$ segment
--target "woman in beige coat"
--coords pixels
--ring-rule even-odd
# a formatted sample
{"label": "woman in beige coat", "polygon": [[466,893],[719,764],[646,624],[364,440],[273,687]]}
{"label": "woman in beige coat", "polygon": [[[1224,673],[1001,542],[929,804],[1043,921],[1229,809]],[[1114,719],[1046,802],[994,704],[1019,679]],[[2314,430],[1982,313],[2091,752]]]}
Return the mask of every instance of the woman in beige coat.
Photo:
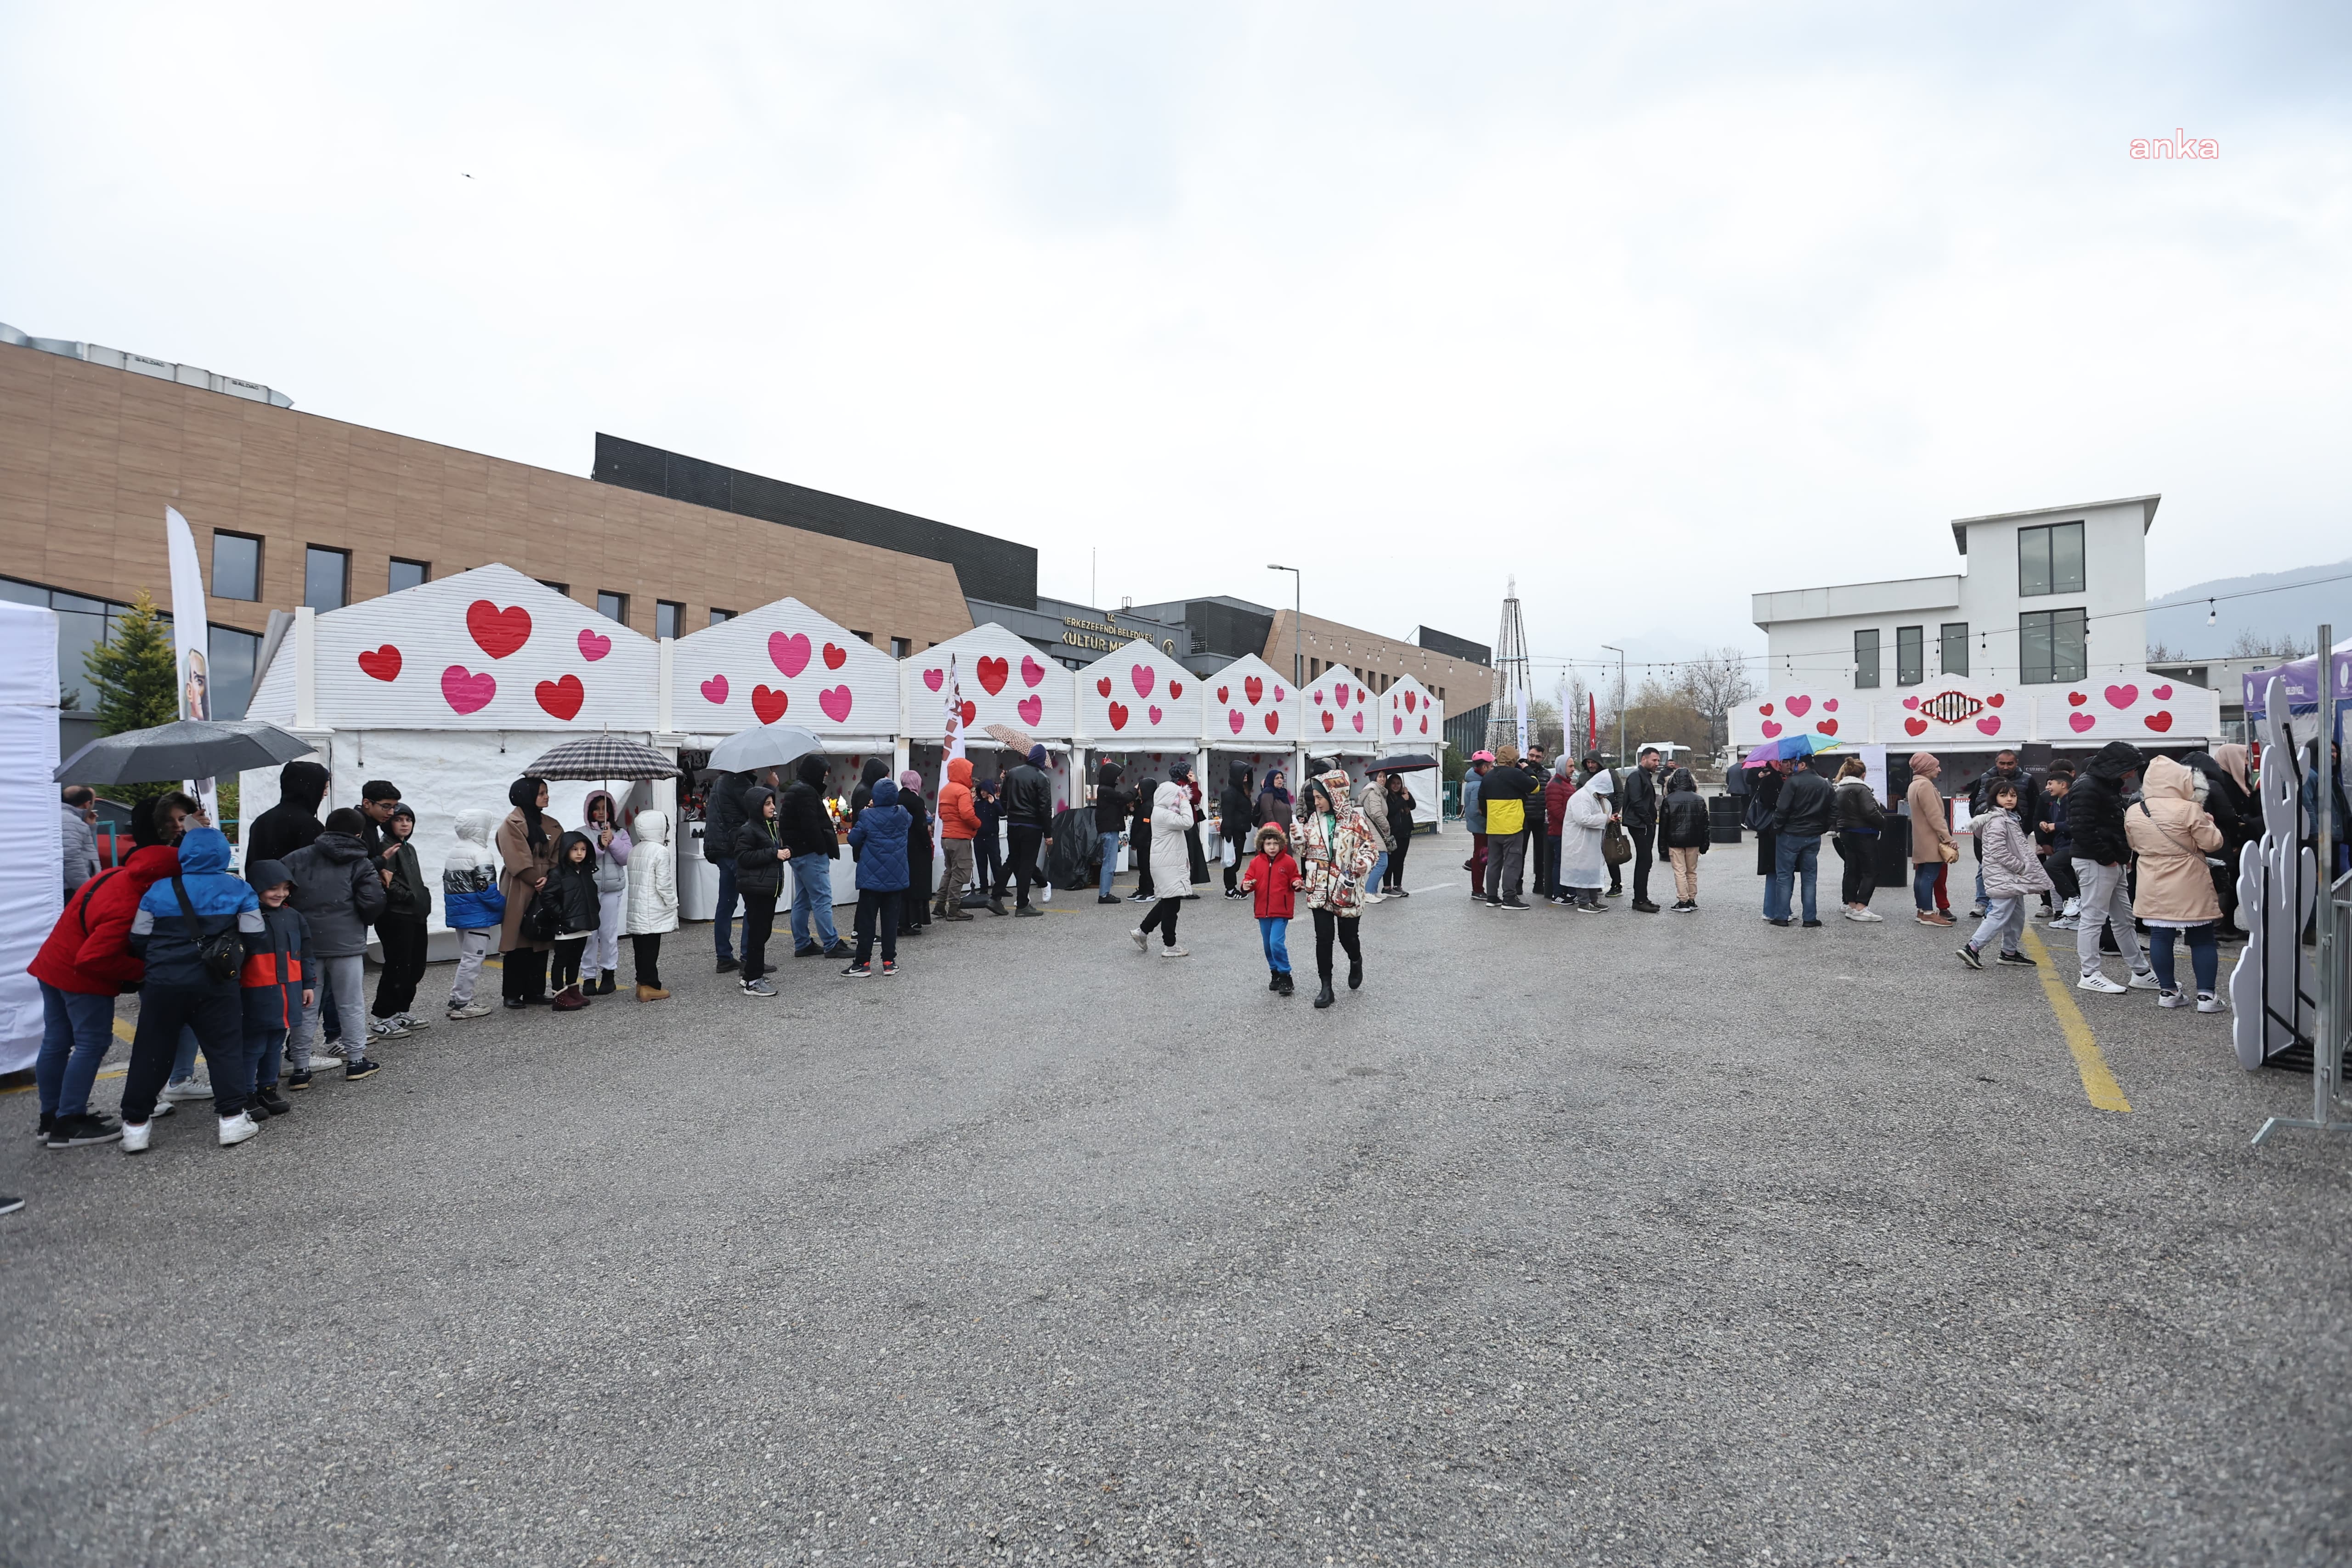
{"label": "woman in beige coat", "polygon": [[2178,1008],[2189,1003],[2177,986],[2174,964],[2176,933],[2185,934],[2190,953],[2200,1014],[2226,1011],[2217,995],[2219,900],[2206,857],[2221,848],[2225,837],[2210,815],[2197,805],[2190,771],[2179,763],[2159,755],[2146,767],[2141,799],[2125,810],[2126,838],[2138,864],[2132,914],[2149,927],[2149,954],[2159,986],[2158,1005]]}
{"label": "woman in beige coat", "polygon": [[1906,798],[1910,818],[1914,870],[1915,921],[1922,924],[1948,927],[1955,923],[1942,895],[1943,868],[1957,856],[1944,799],[1934,783],[1940,772],[1940,762],[1933,753],[1923,751],[1913,754],[1909,763],[1913,776]]}
{"label": "woman in beige coat", "polygon": [[507,902],[500,934],[504,1005],[518,1008],[552,1000],[545,989],[550,942],[524,939],[521,921],[555,864],[556,844],[562,831],[558,822],[543,811],[549,798],[547,780],[524,776],[510,787],[509,798],[514,806],[496,832],[495,846],[501,861],[500,889]]}

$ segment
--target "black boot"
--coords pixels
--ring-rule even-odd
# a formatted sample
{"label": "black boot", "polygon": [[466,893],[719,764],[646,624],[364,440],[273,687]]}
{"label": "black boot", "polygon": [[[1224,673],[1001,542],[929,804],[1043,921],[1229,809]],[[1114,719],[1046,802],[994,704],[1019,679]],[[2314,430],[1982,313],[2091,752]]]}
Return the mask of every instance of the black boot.
{"label": "black boot", "polygon": [[1313,1005],[1317,1008],[1327,1008],[1334,1004],[1336,997],[1331,982],[1328,976],[1322,977],[1320,988]]}
{"label": "black boot", "polygon": [[1284,973],[1279,975],[1278,994],[1286,998],[1292,996],[1295,993],[1294,978],[1289,973]]}
{"label": "black boot", "polygon": [[1359,989],[1362,982],[1363,970],[1360,959],[1350,959],[1347,985],[1351,990]]}
{"label": "black boot", "polygon": [[1280,972],[1270,969],[1269,992],[1280,992],[1283,977]]}

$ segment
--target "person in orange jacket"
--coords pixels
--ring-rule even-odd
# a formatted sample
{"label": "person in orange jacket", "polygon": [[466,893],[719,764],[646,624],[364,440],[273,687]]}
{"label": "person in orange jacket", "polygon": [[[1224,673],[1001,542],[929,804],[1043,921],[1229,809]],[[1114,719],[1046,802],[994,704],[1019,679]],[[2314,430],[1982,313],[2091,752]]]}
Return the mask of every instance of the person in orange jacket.
{"label": "person in orange jacket", "polygon": [[972,768],[968,759],[955,758],[947,763],[947,780],[939,792],[936,805],[940,826],[944,858],[935,912],[937,918],[953,921],[971,921],[973,917],[961,907],[964,887],[973,879],[975,841],[982,828],[974,806],[971,786]]}

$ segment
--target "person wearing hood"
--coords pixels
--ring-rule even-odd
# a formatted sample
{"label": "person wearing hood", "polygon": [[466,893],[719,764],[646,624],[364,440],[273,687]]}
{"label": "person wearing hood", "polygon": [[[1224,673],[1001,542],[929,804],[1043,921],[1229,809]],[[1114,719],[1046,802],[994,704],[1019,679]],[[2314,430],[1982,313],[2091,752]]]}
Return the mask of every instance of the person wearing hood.
{"label": "person wearing hood", "polygon": [[946,780],[938,795],[937,809],[940,825],[942,864],[935,911],[938,919],[966,922],[974,917],[961,907],[965,889],[973,883],[975,875],[974,846],[983,828],[975,807],[971,763],[967,757],[955,757],[946,763]]}
{"label": "person wearing hood", "polygon": [[366,1053],[372,1036],[364,1004],[364,960],[369,926],[383,917],[387,892],[360,839],[363,820],[358,811],[346,807],[331,812],[318,838],[308,847],[292,852],[282,862],[293,880],[291,902],[306,921],[320,975],[332,980],[316,990],[291,1040],[294,1066],[287,1086],[299,1090],[310,1087],[314,1045],[323,1047],[319,1029],[320,1013],[329,1005],[339,1010],[341,1025],[341,1053],[348,1081],[364,1079],[379,1069]]}
{"label": "person wearing hood", "polygon": [[1601,897],[1609,877],[1604,844],[1608,824],[1615,817],[1613,773],[1606,768],[1593,768],[1568,801],[1564,815],[1559,881],[1580,912],[1608,912]]}
{"label": "person wearing hood", "polygon": [[1936,781],[1941,770],[1940,760],[1929,752],[1914,752],[1908,762],[1912,776],[1905,799],[1910,825],[1915,921],[1919,924],[1949,927],[1955,921],[1941,906],[1940,885],[1947,866],[1958,859],[1957,846],[1952,836],[1947,806]]}
{"label": "person wearing hood", "polygon": [[2052,889],[2052,883],[2033,850],[2031,834],[2021,815],[2033,791],[2030,779],[2005,777],[1995,780],[1985,797],[1986,814],[1973,822],[1987,900],[1980,924],[1958,954],[1972,970],[1983,968],[1983,950],[1998,936],[2000,946],[1998,962],[2006,965],[2033,967],[2033,961],[2022,954],[2018,945],[2026,922],[2025,901],[2029,896]]}
{"label": "person wearing hood", "polygon": [[1269,990],[1286,998],[1296,991],[1286,943],[1287,926],[1296,914],[1296,893],[1306,886],[1299,866],[1289,851],[1288,837],[1280,823],[1268,823],[1258,827],[1256,850],[1247,864],[1240,884],[1254,896],[1254,911],[1261,931],[1262,948],[1269,967]]}
{"label": "person wearing hood", "polygon": [[[1053,805],[1052,783],[1045,768],[1047,754],[1043,744],[1034,744],[1022,765],[1016,766],[1004,780],[1003,804],[1008,827],[1010,868],[1016,889],[1015,916],[1034,917],[1043,913],[1030,905],[1029,889],[1033,883],[1045,880],[1039,856],[1049,844]],[[1001,881],[994,890],[1000,903],[1003,889]]]}
{"label": "person wearing hood", "polygon": [[[766,948],[773,929],[775,909],[793,850],[783,842],[777,793],[763,784],[746,790],[743,798],[744,818],[736,837],[736,883],[744,905],[741,969],[738,984],[742,994],[772,998],[777,994],[767,977]],[[876,803],[869,791],[868,808]],[[852,844],[858,842],[853,828]]]}
{"label": "person wearing hood", "polygon": [[552,1002],[545,987],[550,943],[523,935],[523,920],[554,868],[556,842],[563,832],[559,822],[545,812],[550,792],[545,779],[526,775],[509,787],[510,810],[493,837],[501,868],[499,888],[505,905],[499,935],[505,1006],[518,1008]]}
{"label": "person wearing hood", "polygon": [[851,830],[851,844],[857,859],[856,880],[859,892],[855,920],[856,949],[851,962],[841,973],[858,979],[873,973],[871,960],[878,926],[883,976],[896,974],[897,919],[909,884],[908,840],[913,818],[899,806],[897,786],[886,776],[874,784],[869,810],[860,816]]}
{"label": "person wearing hood", "polygon": [[1153,831],[1151,819],[1157,798],[1159,781],[1148,777],[1141,781],[1134,798],[1129,837],[1130,855],[1137,876],[1137,888],[1129,901],[1139,903],[1157,903],[1156,888],[1152,868]]}
{"label": "person wearing hood", "polygon": [[376,926],[383,961],[372,1015],[374,1037],[381,1038],[425,1026],[410,1013],[427,961],[427,927],[432,909],[431,892],[423,876],[413,839],[416,822],[412,807],[396,803],[387,821],[384,841],[390,852],[375,860],[381,877],[388,868],[384,910]]}
{"label": "person wearing hood", "polygon": [[1885,813],[1869,782],[1866,763],[1859,757],[1848,757],[1841,766],[1833,794],[1834,846],[1843,864],[1842,900],[1846,920],[1871,924],[1883,920],[1868,908],[1874,888],[1874,863]]}
{"label": "person wearing hood", "polygon": [[2175,966],[2175,942],[2186,941],[2192,962],[2198,1013],[2217,1014],[2227,1010],[2218,996],[2218,947],[2216,925],[2223,910],[2206,858],[2225,846],[2227,836],[2211,814],[2195,799],[2195,772],[2160,754],[2147,763],[2143,793],[2126,813],[2126,837],[2139,859],[2132,913],[2148,925],[2150,954],[2161,1007],[2175,1008],[2189,1005],[2178,984]]}
{"label": "person wearing hood", "polygon": [[1334,1005],[1333,949],[1335,941],[1350,961],[1347,984],[1351,991],[1360,988],[1364,974],[1360,936],[1362,900],[1370,871],[1378,856],[1377,842],[1370,825],[1348,797],[1346,774],[1336,768],[1306,784],[1296,848],[1315,931],[1317,963],[1320,986],[1313,1005],[1319,1009]]}
{"label": "person wearing hood", "polygon": [[1389,772],[1379,774],[1382,790],[1378,801],[1386,816],[1392,846],[1385,859],[1385,881],[1381,889],[1382,897],[1409,898],[1411,893],[1402,886],[1405,862],[1413,838],[1415,799],[1405,784],[1402,773]]}
{"label": "person wearing hood", "polygon": [[1707,852],[1713,835],[1711,814],[1705,800],[1698,793],[1695,777],[1687,768],[1675,769],[1659,805],[1659,837],[1676,881],[1677,900],[1671,908],[1674,912],[1696,912],[1699,858]]}
{"label": "person wearing hood", "polygon": [[1223,848],[1220,855],[1226,900],[1248,899],[1251,895],[1237,885],[1241,868],[1255,851],[1251,839],[1255,806],[1253,769],[1245,763],[1233,762],[1228,764],[1228,777],[1219,795],[1219,830]]}
{"label": "person wearing hood", "polygon": [[251,1063],[244,1051],[240,976],[244,941],[266,933],[259,901],[250,885],[231,872],[231,847],[217,828],[196,826],[186,830],[179,846],[179,875],[150,885],[140,900],[129,933],[129,947],[145,963],[139,1015],[121,1102],[123,1151],[134,1154],[149,1149],[157,1101],[177,1053],[182,1027],[194,1027],[208,1063],[221,1146],[233,1146],[253,1137],[257,1124],[245,1111],[251,1091]]}
{"label": "person wearing hood", "polygon": [[860,778],[851,792],[849,815],[852,825],[871,803],[875,785],[888,776],[889,762],[887,757],[874,756],[866,759],[861,766]]}
{"label": "person wearing hood", "polygon": [[1784,928],[1791,923],[1792,895],[1801,882],[1803,926],[1820,928],[1817,909],[1818,855],[1821,837],[1832,826],[1835,796],[1831,784],[1811,767],[1801,763],[1791,769],[1783,782],[1771,822],[1775,838],[1775,870],[1767,887],[1763,914],[1769,922]]}
{"label": "person wearing hood", "polygon": [[911,768],[903,771],[898,779],[899,805],[910,819],[907,846],[908,877],[899,914],[899,935],[918,936],[929,920],[933,854],[930,816],[922,793],[920,773]]}
{"label": "person wearing hood", "polygon": [[744,821],[743,795],[759,781],[751,772],[721,773],[711,780],[705,799],[703,856],[717,869],[718,888],[714,910],[713,931],[717,973],[723,974],[738,970],[733,946],[733,935],[740,894],[736,885],[736,841]]}
{"label": "person wearing hood", "polygon": [[1129,816],[1134,802],[1134,793],[1119,786],[1125,773],[1120,763],[1107,759],[1099,766],[1093,806],[1099,844],[1098,904],[1114,904],[1119,901],[1113,889],[1117,869],[1118,847],[1125,835]]}
{"label": "person wearing hood", "polygon": [[830,765],[822,755],[811,752],[794,763],[793,783],[785,788],[778,802],[778,837],[793,857],[786,864],[793,882],[789,919],[795,957],[845,956],[847,950],[835,926],[832,868],[840,853],[839,838],[824,797]]}
{"label": "person wearing hood", "polygon": [[293,851],[310,847],[323,829],[319,812],[329,784],[330,772],[323,764],[304,761],[285,763],[279,773],[279,795],[277,804],[259,813],[244,827],[242,847],[249,863],[266,860],[282,861]]}
{"label": "person wearing hood", "polygon": [[2223,843],[2217,854],[2223,864],[2210,868],[2221,911],[2215,928],[2216,941],[2234,936],[2234,917],[2238,903],[2236,888],[2244,846],[2262,837],[2260,807],[2219,753],[2237,751],[2239,771],[2245,767],[2244,747],[2222,746],[2213,754],[2197,752],[2181,759],[2181,765],[2190,770],[2197,800],[2222,835]]}
{"label": "person wearing hood", "polygon": [[551,1005],[556,1012],[572,1012],[592,1005],[583,984],[583,960],[590,942],[595,939],[601,921],[601,894],[596,883],[596,842],[586,830],[574,830],[563,834],[558,843],[554,868],[537,898],[559,911],[551,949],[550,983],[555,993]]}
{"label": "person wearing hood", "polygon": [[1472,840],[1472,852],[1463,868],[1470,873],[1472,900],[1481,902],[1485,901],[1484,882],[1488,852],[1485,809],[1482,793],[1484,780],[1496,762],[1494,753],[1484,749],[1473,753],[1459,788],[1463,823]]}
{"label": "person wearing hood", "polygon": [[1496,765],[1483,776],[1479,796],[1486,848],[1485,900],[1489,908],[1524,910],[1531,907],[1522,899],[1522,878],[1527,843],[1528,805],[1534,793],[1533,783],[1517,765],[1518,752],[1507,743],[1498,749]]}
{"label": "person wearing hood", "polygon": [[455,821],[456,842],[443,867],[442,886],[444,917],[458,939],[459,954],[446,1013],[451,1021],[462,1021],[487,1016],[490,1009],[474,1000],[478,973],[496,941],[504,913],[504,899],[499,889],[499,868],[489,845],[499,818],[488,809],[472,808],[457,813]]}
{"label": "person wearing hood", "polygon": [[[1353,790],[1353,802],[1373,832],[1379,849],[1367,886],[1365,901],[1368,905],[1383,901],[1388,864],[1399,843],[1389,821],[1380,774],[1369,773]],[[1538,868],[1536,879],[1540,886],[1541,874]]]}
{"label": "person wearing hood", "polygon": [[291,905],[292,874],[280,861],[262,860],[249,864],[245,876],[259,901],[263,931],[244,936],[241,977],[242,1043],[246,1059],[237,1067],[241,1082],[249,1077],[253,1088],[247,1112],[257,1121],[290,1112],[290,1105],[278,1091],[285,1044],[311,999],[316,967],[306,921]]}
{"label": "person wearing hood", "polygon": [[1203,787],[1197,777],[1188,772],[1183,780],[1193,811],[1193,824],[1185,835],[1186,864],[1189,869],[1189,880],[1184,896],[1188,900],[1200,898],[1199,889],[1211,881],[1202,841],[1202,825],[1205,819]]}
{"label": "person wearing hood", "polygon": [[1002,902],[1002,888],[1005,879],[1003,814],[998,778],[974,778],[972,809],[980,829],[973,842],[975,887],[987,897],[989,912],[995,917],[1010,914]]}
{"label": "person wearing hood", "polygon": [[593,851],[593,878],[599,899],[599,920],[583,959],[583,991],[591,994],[612,994],[616,989],[623,911],[628,885],[628,866],[633,846],[631,835],[620,826],[618,801],[605,790],[590,791],[583,805],[583,832],[589,837]]}
{"label": "person wearing hood", "polygon": [[[2158,981],[2140,951],[2127,885],[2132,852],[2125,815],[2144,763],[2140,752],[2127,742],[2108,742],[2092,759],[2067,797],[2067,826],[2072,837],[2075,873],[2084,891],[2075,933],[2081,990],[2119,994],[2127,989],[2159,989]],[[2105,975],[2101,962],[2101,928],[2112,927],[2117,948],[2131,972],[2127,982],[2120,984]]]}
{"label": "person wearing hood", "polygon": [[[1197,821],[1190,784],[1191,761],[1181,758],[1171,763],[1169,781],[1158,785],[1152,795],[1150,819],[1151,864],[1162,867],[1183,868],[1187,836]],[[1156,929],[1161,933],[1163,958],[1189,957],[1189,951],[1177,944],[1177,924],[1184,895],[1181,883],[1170,882],[1137,927],[1129,934],[1139,952],[1149,952],[1149,935]]]}
{"label": "person wearing hood", "polygon": [[678,903],[669,836],[669,814],[658,809],[640,809],[633,824],[633,850],[620,921],[632,944],[635,996],[642,1003],[669,999],[659,975],[661,936],[678,928]]}

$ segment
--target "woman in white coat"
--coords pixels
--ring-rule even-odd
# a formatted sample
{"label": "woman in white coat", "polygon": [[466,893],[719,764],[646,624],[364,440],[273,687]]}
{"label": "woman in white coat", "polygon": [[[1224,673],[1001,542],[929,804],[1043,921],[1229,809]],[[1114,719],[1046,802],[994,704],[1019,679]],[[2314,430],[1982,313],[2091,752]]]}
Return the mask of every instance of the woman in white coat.
{"label": "woman in white coat", "polygon": [[639,810],[634,824],[635,847],[626,867],[627,880],[619,930],[632,939],[636,997],[640,1003],[668,999],[670,994],[662,986],[657,968],[662,934],[678,929],[678,908],[668,815],[660,810]]}
{"label": "woman in white coat", "polygon": [[[1191,762],[1181,758],[1170,764],[1171,780],[1159,785],[1150,805],[1150,864],[1158,868],[1185,866],[1191,834],[1198,820],[1190,787]],[[1162,884],[1165,891],[1129,936],[1139,952],[1149,951],[1149,934],[1156,928],[1161,931],[1163,958],[1189,957],[1189,951],[1177,944],[1177,922],[1181,907],[1190,890],[1186,885],[1171,879]]]}
{"label": "woman in white coat", "polygon": [[1603,847],[1606,826],[1615,816],[1612,771],[1597,768],[1591,778],[1570,798],[1565,808],[1559,855],[1559,882],[1570,895],[1571,907],[1586,912],[1606,912],[1601,896],[1608,879]]}

